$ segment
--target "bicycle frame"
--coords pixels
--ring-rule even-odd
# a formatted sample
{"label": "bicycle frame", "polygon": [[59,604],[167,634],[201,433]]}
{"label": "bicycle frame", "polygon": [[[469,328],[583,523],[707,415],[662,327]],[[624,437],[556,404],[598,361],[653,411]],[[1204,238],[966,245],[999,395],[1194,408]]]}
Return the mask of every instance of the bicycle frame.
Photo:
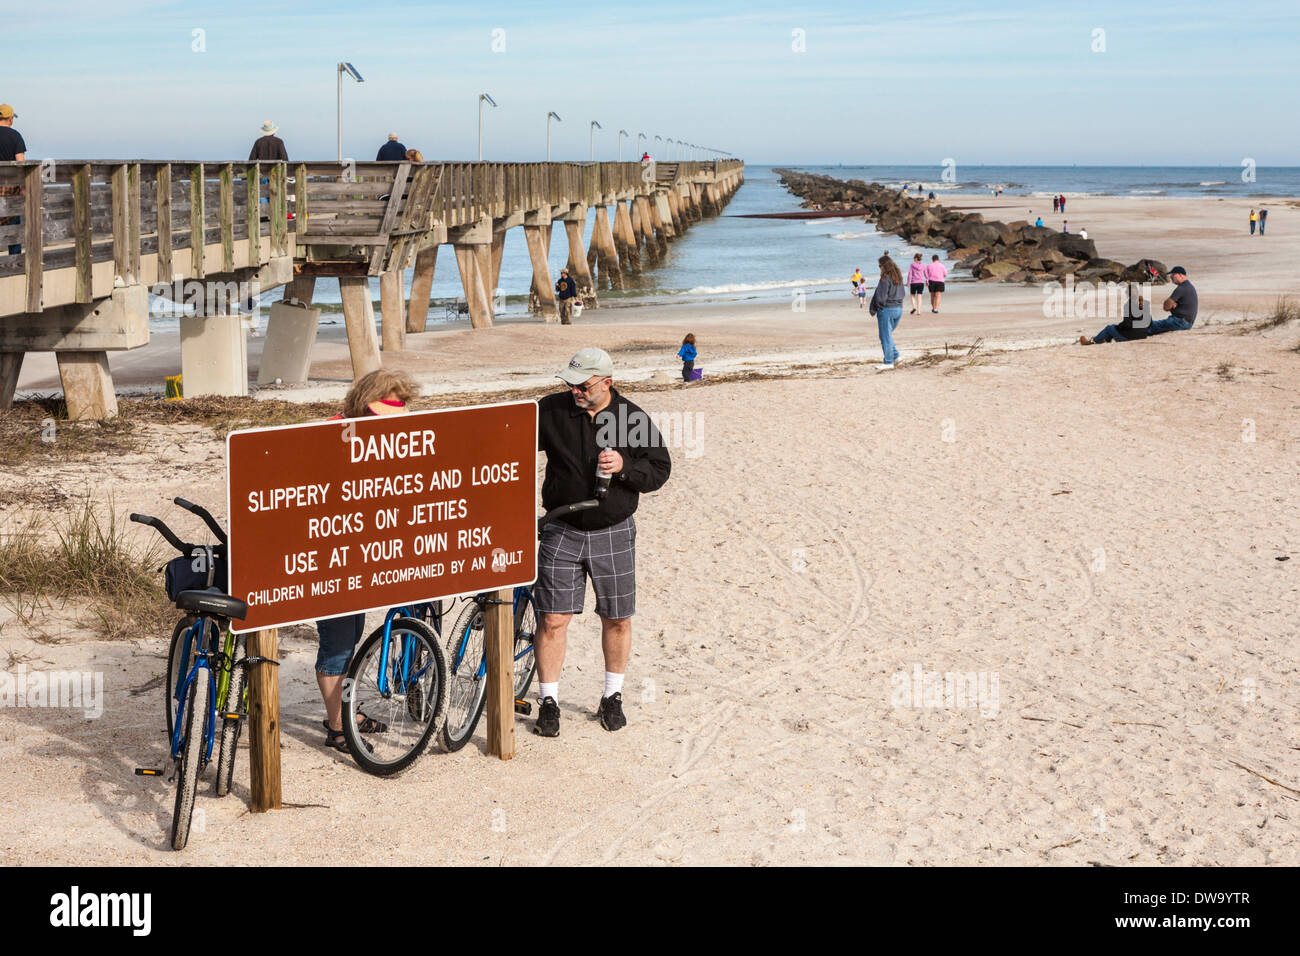
{"label": "bicycle frame", "polygon": [[[453,675],[463,659],[468,640],[468,633],[460,636],[457,645],[453,661],[449,662],[449,670]],[[518,614],[519,607],[531,596],[531,591],[526,585],[514,588],[513,599],[512,618]],[[486,655],[479,663],[473,679],[478,680],[486,677]],[[526,656],[531,648],[526,647],[513,655],[513,660],[517,661]],[[481,604],[485,603],[491,596],[486,593],[475,595],[475,601]]]}
{"label": "bicycle frame", "polygon": [[[413,612],[418,608],[406,607],[394,607],[387,612],[383,626],[384,635],[380,653],[378,684],[378,689],[381,695],[388,697],[394,692],[390,679],[390,650],[392,646],[391,634],[393,621],[400,617],[414,617]],[[404,637],[402,643],[398,664],[399,672],[394,675],[397,679],[396,693],[404,693],[413,682],[419,680],[433,661],[428,662],[418,671],[412,672],[415,650],[415,642],[409,637]]]}
{"label": "bicycle frame", "polygon": [[[204,715],[203,733],[205,746],[205,762],[210,761],[214,744],[217,707],[216,693],[217,687],[213,668],[212,653],[208,650],[204,641],[194,656],[193,662],[178,685],[176,692],[177,706],[171,742],[171,758],[179,758],[185,707],[191,688],[201,663],[207,666],[210,693],[208,713]],[[191,627],[185,636],[181,670],[184,671],[194,646],[195,637],[202,631],[207,632],[209,627],[216,628],[216,623],[205,617],[200,617]]]}

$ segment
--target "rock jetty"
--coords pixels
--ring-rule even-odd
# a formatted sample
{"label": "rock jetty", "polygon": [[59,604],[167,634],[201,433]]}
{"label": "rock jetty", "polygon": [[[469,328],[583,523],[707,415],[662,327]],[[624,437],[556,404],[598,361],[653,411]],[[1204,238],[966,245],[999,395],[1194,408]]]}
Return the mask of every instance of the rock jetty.
{"label": "rock jetty", "polygon": [[782,184],[803,201],[803,207],[821,210],[865,211],[865,221],[874,223],[879,231],[897,234],[913,245],[945,249],[958,268],[969,271],[977,280],[1036,283],[1065,280],[1070,275],[1077,282],[1145,282],[1159,285],[1168,282],[1166,265],[1150,258],[1128,265],[1099,255],[1093,240],[1020,221],[1009,222],[986,220],[980,213],[961,213],[919,196],[914,197],[875,183],[776,169]]}

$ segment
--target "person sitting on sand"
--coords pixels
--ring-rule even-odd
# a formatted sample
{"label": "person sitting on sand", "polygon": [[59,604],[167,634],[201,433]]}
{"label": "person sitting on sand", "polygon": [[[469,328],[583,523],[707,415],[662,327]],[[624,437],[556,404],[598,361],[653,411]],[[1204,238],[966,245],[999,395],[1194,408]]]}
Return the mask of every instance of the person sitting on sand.
{"label": "person sitting on sand", "polygon": [[926,277],[931,299],[932,313],[938,314],[940,301],[945,288],[945,283],[947,272],[946,268],[940,260],[939,256],[934,254],[931,262],[926,268]]}
{"label": "person sitting on sand", "polygon": [[923,262],[921,253],[916,253],[908,268],[907,283],[911,297],[912,308],[910,314],[918,314],[921,303],[921,298],[925,291],[926,285],[926,268]]}
{"label": "person sitting on sand", "polygon": [[1176,266],[1168,272],[1170,279],[1177,285],[1163,304],[1163,308],[1171,313],[1168,318],[1152,321],[1148,336],[1173,331],[1188,330],[1193,327],[1198,311],[1198,298],[1196,290],[1188,278],[1185,268],[1181,266]]}
{"label": "person sitting on sand", "polygon": [[884,363],[876,367],[879,371],[892,370],[898,361],[899,353],[893,342],[893,333],[901,319],[904,288],[901,274],[896,263],[886,253],[879,258],[880,279],[869,306],[869,313],[877,318]]}
{"label": "person sitting on sand", "polygon": [[[325,745],[341,751],[347,750],[342,727],[341,707],[344,682],[354,650],[364,631],[366,614],[360,613],[317,621],[319,645],[316,663],[317,682],[325,706],[326,716],[324,727],[327,732]],[[406,375],[380,368],[358,379],[344,398],[343,411],[332,420],[359,418],[375,415],[391,415],[405,413],[406,405],[415,394],[415,386]],[[364,734],[385,732],[387,726],[358,712],[358,729]]]}
{"label": "person sitting on sand", "polygon": [[1128,286],[1128,296],[1125,303],[1123,317],[1119,323],[1107,325],[1094,337],[1081,336],[1079,342],[1083,345],[1100,344],[1111,342],[1136,341],[1147,337],[1152,323],[1149,310],[1144,296],[1137,295],[1135,301],[1133,284]]}
{"label": "person sitting on sand", "polygon": [[691,382],[695,361],[697,357],[696,339],[693,333],[688,333],[684,338],[681,346],[677,355],[683,361],[682,372],[682,382]]}

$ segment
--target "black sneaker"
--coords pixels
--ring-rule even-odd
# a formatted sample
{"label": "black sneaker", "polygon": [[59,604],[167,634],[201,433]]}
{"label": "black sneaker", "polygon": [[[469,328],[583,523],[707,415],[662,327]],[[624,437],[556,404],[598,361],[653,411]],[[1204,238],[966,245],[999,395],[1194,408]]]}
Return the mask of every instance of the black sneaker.
{"label": "black sneaker", "polygon": [[597,713],[602,727],[608,731],[616,731],[625,727],[627,722],[622,709],[622,696],[619,691],[609,696],[602,698]]}
{"label": "black sneaker", "polygon": [[559,736],[560,714],[558,704],[553,697],[545,697],[540,702],[539,711],[534,730],[536,734],[546,737],[555,737]]}

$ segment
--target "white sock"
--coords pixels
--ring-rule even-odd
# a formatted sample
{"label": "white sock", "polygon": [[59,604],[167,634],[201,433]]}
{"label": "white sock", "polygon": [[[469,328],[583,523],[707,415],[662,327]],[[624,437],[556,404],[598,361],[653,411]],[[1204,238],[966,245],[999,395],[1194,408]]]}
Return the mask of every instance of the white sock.
{"label": "white sock", "polygon": [[624,674],[618,673],[613,673],[606,671],[604,677],[605,684],[604,697],[608,697],[615,693],[621,692],[624,679]]}
{"label": "white sock", "polygon": [[558,705],[558,681],[549,683],[545,682],[539,682],[539,698],[542,699],[549,697],[554,699]]}

